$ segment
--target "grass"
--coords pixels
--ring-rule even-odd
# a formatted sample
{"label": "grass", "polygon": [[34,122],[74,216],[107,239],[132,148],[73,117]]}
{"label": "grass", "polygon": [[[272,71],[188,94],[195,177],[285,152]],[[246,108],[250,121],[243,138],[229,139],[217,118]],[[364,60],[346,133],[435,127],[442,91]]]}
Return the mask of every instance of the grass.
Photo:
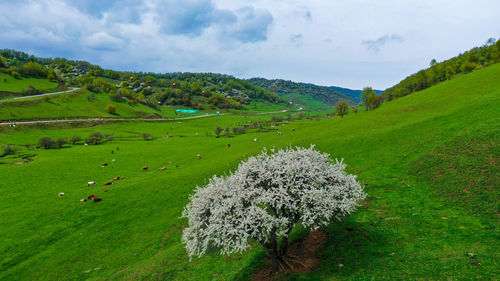
{"label": "grass", "polygon": [[[266,253],[258,245],[240,255],[222,256],[215,252],[190,262],[180,242],[181,231],[186,222],[178,218],[195,186],[205,184],[210,176],[234,169],[240,160],[260,152],[263,147],[315,144],[317,149],[345,159],[350,171],[358,175],[369,196],[355,214],[326,228],[331,236],[323,247],[321,265],[311,273],[283,276],[287,280],[416,280],[498,280],[499,253],[498,236],[498,179],[495,165],[500,157],[498,149],[500,90],[500,63],[383,105],[374,111],[363,111],[340,118],[302,120],[274,128],[284,132],[280,137],[274,131],[260,132],[252,131],[243,135],[216,138],[204,136],[218,126],[224,127],[254,120],[269,120],[270,116],[219,116],[210,118],[166,123],[148,122],[124,122],[80,128],[33,126],[0,129],[0,144],[31,145],[42,135],[57,137],[86,136],[96,131],[115,133],[116,140],[97,146],[77,145],[55,150],[29,149],[20,152],[37,154],[33,162],[22,165],[0,165],[2,200],[0,206],[0,280],[209,280],[247,280],[263,261]],[[105,192],[102,183],[116,176],[127,176]],[[90,193],[105,198],[99,203],[77,201]],[[305,231],[299,227],[291,234],[297,239],[304,236]],[[145,131],[157,139],[145,142],[140,136]],[[468,252],[482,264],[469,264]],[[89,180],[95,180],[100,185],[87,187]],[[142,165],[150,165],[151,171],[141,171]],[[167,171],[156,171],[161,166],[167,166]],[[432,180],[440,171],[443,175],[437,180]],[[101,168],[102,162],[109,162],[109,167]],[[60,192],[66,192],[63,197],[56,196]],[[167,134],[174,138],[161,138]]]}
{"label": "grass", "polygon": [[[283,105],[268,103],[260,101],[254,101],[248,106],[248,110],[223,110],[215,108],[207,108],[196,114],[175,114],[175,109],[187,108],[183,106],[164,106],[154,109],[148,106],[142,104],[130,105],[125,102],[116,102],[111,100],[107,94],[103,93],[92,93],[83,89],[76,92],[45,97],[38,97],[20,100],[0,101],[0,120],[25,119],[55,118],[70,117],[113,117],[117,118],[124,117],[148,117],[152,116],[174,118],[195,116],[208,113],[215,114],[217,110],[223,113],[239,113],[243,114],[259,112],[283,110]],[[108,104],[114,104],[117,110],[115,114],[111,114],[105,109]],[[291,111],[295,108],[286,107]]]}
{"label": "grass", "polygon": [[[16,79],[9,75],[4,73],[0,73],[0,93],[4,92],[11,93],[15,93],[23,91],[27,89],[29,85],[33,85],[37,89],[44,91],[50,92],[52,91],[56,91],[58,86],[56,82],[52,82],[47,79],[35,78],[26,78]],[[8,96],[5,94],[1,94],[0,98]]]}

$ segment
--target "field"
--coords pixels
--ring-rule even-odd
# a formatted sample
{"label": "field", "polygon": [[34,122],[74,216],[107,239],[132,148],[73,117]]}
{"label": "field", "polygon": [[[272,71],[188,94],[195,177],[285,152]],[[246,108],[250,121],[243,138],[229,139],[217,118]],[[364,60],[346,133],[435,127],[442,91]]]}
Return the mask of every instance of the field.
{"label": "field", "polygon": [[4,73],[0,73],[0,99],[12,96],[16,93],[27,89],[29,85],[33,85],[37,89],[44,91],[51,92],[56,91],[57,87],[58,86],[56,82],[52,82],[46,79],[34,78],[26,78],[16,79],[11,76]]}
{"label": "field", "polygon": [[[83,89],[76,92],[44,97],[38,97],[20,100],[4,101],[0,101],[0,120],[53,118],[70,117],[103,117],[114,118],[135,117],[139,118],[152,117],[164,117],[173,118],[194,116],[208,113],[215,114],[217,110],[223,113],[232,112],[235,110],[223,110],[211,108],[202,109],[200,114],[182,114],[176,115],[174,110],[185,108],[182,106],[163,106],[155,109],[140,103],[132,105],[130,105],[125,102],[117,102],[110,99],[108,94],[102,93],[93,93]],[[283,110],[283,105],[272,104],[258,101],[248,105],[248,110],[241,110],[236,112],[244,113],[250,113]],[[113,104],[116,108],[116,113],[109,113],[106,109],[107,104]],[[286,108],[293,111],[297,108],[291,106]]]}
{"label": "field", "polygon": [[[329,238],[321,249],[319,266],[310,273],[281,276],[286,280],[495,280],[499,275],[498,213],[499,192],[500,82],[500,63],[385,104],[376,110],[351,113],[343,118],[314,118],[310,120],[297,120],[259,132],[252,130],[243,135],[215,137],[213,131],[216,126],[226,127],[255,120],[270,120],[270,115],[247,116],[227,115],[201,119],[166,122],[120,122],[91,126],[36,126],[0,127],[0,144],[18,145],[20,153],[35,154],[31,162],[19,165],[0,165],[2,199],[0,205],[0,280],[248,280],[264,262],[265,251],[258,245],[240,255],[222,256],[215,252],[190,261],[180,241],[181,232],[187,221],[178,219],[196,185],[204,185],[211,176],[233,170],[239,161],[266,148],[315,144],[317,149],[344,160],[365,186],[368,197],[354,215],[328,227]],[[69,145],[61,149],[27,149],[24,144],[35,144],[41,135],[55,137],[87,136],[94,132],[109,132],[116,136],[113,141],[97,146]],[[78,202],[91,193],[103,198],[101,203]],[[294,239],[302,239],[307,233],[299,227],[291,234]],[[126,177],[107,188],[102,184],[116,176]],[[139,135],[148,132],[156,139],[147,142]],[[87,181],[96,181],[99,185],[87,187]],[[145,165],[152,167],[147,172],[140,169]],[[88,103],[83,94],[80,103]],[[156,171],[165,165],[166,171]],[[470,264],[475,259],[481,264]]]}

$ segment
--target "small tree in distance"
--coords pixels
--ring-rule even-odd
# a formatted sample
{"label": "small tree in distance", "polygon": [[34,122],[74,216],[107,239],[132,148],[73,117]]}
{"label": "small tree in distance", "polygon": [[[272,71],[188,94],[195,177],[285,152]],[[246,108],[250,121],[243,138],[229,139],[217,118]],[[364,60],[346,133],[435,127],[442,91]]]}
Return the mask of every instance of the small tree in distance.
{"label": "small tree in distance", "polygon": [[38,144],[46,149],[48,149],[54,145],[56,144],[55,140],[50,137],[46,136],[44,136],[39,139]]}
{"label": "small tree in distance", "polygon": [[116,112],[116,107],[112,104],[108,104],[106,107],[106,111],[108,111],[108,113],[113,114],[117,113]]}
{"label": "small tree in distance", "polygon": [[335,109],[335,113],[337,116],[341,116],[343,118],[344,115],[348,114],[349,106],[349,104],[345,101],[340,101],[336,104]]}
{"label": "small tree in distance", "polygon": [[342,161],[331,162],[328,154],[317,152],[312,145],[309,149],[298,147],[294,149],[289,148],[270,154],[266,151],[239,164],[238,169],[226,176],[214,176],[205,187],[197,187],[195,194],[190,196],[190,203],[185,207],[182,216],[188,219],[189,226],[183,230],[182,240],[189,256],[202,256],[210,249],[215,248],[220,249],[222,254],[227,254],[244,251],[252,245],[253,241],[259,242],[267,251],[276,269],[282,270],[293,266],[294,260],[287,255],[288,237],[294,226],[299,222],[307,229],[316,229],[353,212],[357,206],[357,201],[366,197],[362,187],[356,180],[356,176],[345,173],[345,166]]}
{"label": "small tree in distance", "polygon": [[223,129],[219,126],[217,126],[214,132],[215,132],[217,139],[223,131]]}

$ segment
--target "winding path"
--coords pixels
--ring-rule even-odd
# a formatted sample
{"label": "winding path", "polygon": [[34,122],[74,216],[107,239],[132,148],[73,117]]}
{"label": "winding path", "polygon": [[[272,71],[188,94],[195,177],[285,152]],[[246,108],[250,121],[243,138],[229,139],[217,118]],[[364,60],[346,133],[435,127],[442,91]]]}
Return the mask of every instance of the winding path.
{"label": "winding path", "polygon": [[49,93],[37,95],[25,96],[12,98],[6,99],[0,99],[0,102],[6,101],[23,99],[30,98],[46,96],[60,94],[72,92],[79,90],[81,88],[72,88],[69,90],[64,91]]}

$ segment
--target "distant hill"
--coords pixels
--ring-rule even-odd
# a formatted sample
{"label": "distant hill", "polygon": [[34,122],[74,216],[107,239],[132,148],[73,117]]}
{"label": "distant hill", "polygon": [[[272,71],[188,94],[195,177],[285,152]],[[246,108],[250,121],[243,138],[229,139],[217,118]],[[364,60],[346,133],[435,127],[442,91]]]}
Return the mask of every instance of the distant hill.
{"label": "distant hill", "polygon": [[[64,86],[81,87],[95,93],[106,93],[114,102],[126,102],[133,105],[140,103],[156,109],[161,105],[187,106],[196,109],[212,108],[227,109],[247,109],[251,103],[280,104],[284,106],[286,100],[273,93],[244,80],[229,75],[214,73],[156,73],[130,72],[107,70],[84,61],[75,61],[62,58],[41,58],[16,50],[5,49],[0,51],[0,72],[2,80],[0,82],[0,99],[15,96],[22,96],[33,95],[44,90],[49,90],[57,85]],[[32,84],[29,91],[23,90]]]}
{"label": "distant hill", "polygon": [[270,80],[263,78],[252,78],[247,80],[251,83],[290,100],[294,103],[310,104],[314,103],[318,106],[322,105],[325,106],[330,106],[334,105],[338,102],[344,100],[353,105],[357,104],[356,100],[329,87],[314,85],[314,84],[294,82],[289,80],[275,79]]}
{"label": "distant hill", "polygon": [[[348,96],[352,98],[357,102],[361,102],[361,98],[360,98],[362,91],[363,90],[356,90],[345,88],[334,86],[332,86],[328,87],[344,95]],[[378,94],[382,93],[384,91],[378,90],[374,90],[375,93]]]}

